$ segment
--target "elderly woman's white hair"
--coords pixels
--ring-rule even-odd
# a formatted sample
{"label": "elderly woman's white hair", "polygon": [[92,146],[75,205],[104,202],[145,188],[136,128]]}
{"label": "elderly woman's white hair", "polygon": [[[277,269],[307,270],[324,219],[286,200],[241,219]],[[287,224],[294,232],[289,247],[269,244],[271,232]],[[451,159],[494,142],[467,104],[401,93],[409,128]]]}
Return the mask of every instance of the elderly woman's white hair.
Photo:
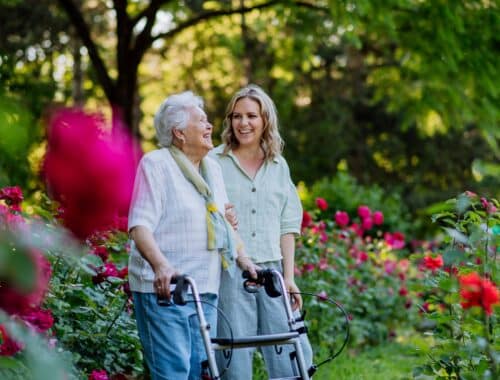
{"label": "elderly woman's white hair", "polygon": [[189,115],[188,111],[190,108],[197,107],[203,109],[203,99],[190,91],[186,91],[181,93],[169,96],[161,105],[155,115],[154,120],[154,124],[158,141],[161,147],[168,147],[172,145],[173,137],[173,128],[181,130],[186,129]]}

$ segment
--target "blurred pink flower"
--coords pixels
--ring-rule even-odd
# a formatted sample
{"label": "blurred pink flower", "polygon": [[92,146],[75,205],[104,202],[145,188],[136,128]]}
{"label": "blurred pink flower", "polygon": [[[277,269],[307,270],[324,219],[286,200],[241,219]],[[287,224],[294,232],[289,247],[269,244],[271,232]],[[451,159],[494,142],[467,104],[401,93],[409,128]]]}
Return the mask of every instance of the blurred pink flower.
{"label": "blurred pink flower", "polygon": [[24,198],[21,188],[18,186],[14,186],[12,187],[7,187],[0,189],[0,200],[4,200],[9,205],[11,209],[17,211],[21,211],[20,205]]}
{"label": "blurred pink flower", "polygon": [[335,214],[335,221],[340,228],[347,226],[349,223],[349,214],[348,216],[347,212],[341,211],[337,211]]}
{"label": "blurred pink flower", "polygon": [[385,260],[384,265],[384,269],[387,274],[391,274],[396,268],[396,262],[392,260]]}
{"label": "blurred pink flower", "polygon": [[302,272],[304,273],[309,272],[313,272],[315,268],[315,265],[311,263],[305,263],[303,266]]}
{"label": "blurred pink flower", "polygon": [[328,209],[328,205],[327,201],[323,198],[318,197],[315,201],[317,207],[322,211],[326,211]]}
{"label": "blurred pink flower", "polygon": [[365,205],[360,205],[357,210],[358,215],[361,219],[365,219],[366,218],[371,217],[371,211],[369,207]]}
{"label": "blurred pink flower", "polygon": [[360,251],[358,254],[357,259],[358,263],[363,263],[367,261],[369,257],[367,253],[364,251]]}
{"label": "blurred pink flower", "polygon": [[373,214],[373,221],[374,225],[378,226],[383,224],[384,220],[384,216],[382,212],[380,211],[375,211]]}
{"label": "blurred pink flower", "polygon": [[108,228],[112,223],[116,215],[123,215],[127,213],[131,197],[139,147],[122,128],[115,127],[112,134],[106,131],[102,117],[85,113],[77,109],[65,109],[56,113],[51,120],[48,130],[48,146],[43,165],[43,172],[48,188],[49,194],[63,205],[64,209],[63,217],[64,223],[77,237],[83,239],[97,230]]}
{"label": "blurred pink flower", "polygon": [[119,277],[119,273],[114,263],[109,262],[104,264],[104,265],[97,269],[97,275],[93,276],[92,280],[94,284],[99,284],[103,282],[106,278],[111,277]]}
{"label": "blurred pink flower", "polygon": [[483,197],[481,197],[480,200],[481,203],[484,208],[484,209],[488,209],[488,207],[489,203],[487,199]]}
{"label": "blurred pink flower", "polygon": [[362,237],[364,233],[364,230],[362,226],[356,223],[352,223],[350,227],[350,228],[357,236]]}
{"label": "blurred pink flower", "polygon": [[0,356],[13,356],[18,352],[23,349],[23,344],[16,341],[10,337],[5,328],[5,326],[0,324]]}
{"label": "blurred pink flower", "polygon": [[476,197],[477,197],[477,194],[471,191],[467,191],[469,190],[465,191],[465,195],[471,198]]}
{"label": "blurred pink flower", "polygon": [[50,264],[43,254],[36,249],[28,249],[15,254],[27,254],[33,263],[35,275],[33,288],[28,290],[19,288],[11,284],[0,281],[0,308],[9,314],[13,314],[22,315],[30,310],[39,306],[45,296],[48,286],[51,274],[51,269]]}
{"label": "blurred pink flower", "polygon": [[44,332],[52,327],[54,320],[52,314],[50,310],[45,310],[36,308],[27,312],[20,316],[21,319],[27,323],[29,327],[40,333]]}
{"label": "blurred pink flower", "polygon": [[107,374],[106,370],[102,369],[104,370],[93,370],[89,376],[88,375],[88,380],[109,380],[108,374]]}
{"label": "blurred pink flower", "polygon": [[362,228],[365,230],[370,230],[373,226],[373,221],[371,217],[365,217],[362,221]]}
{"label": "blurred pink flower", "polygon": [[408,270],[410,266],[410,262],[409,259],[401,259],[397,264],[397,265],[399,269],[402,273],[406,273]]}
{"label": "blurred pink flower", "polygon": [[98,247],[93,247],[92,254],[93,254],[100,257],[104,263],[105,262],[106,262],[109,256],[109,253],[106,247],[104,246],[96,246]]}
{"label": "blurred pink flower", "polygon": [[324,270],[328,269],[329,265],[328,266],[328,262],[325,258],[321,258],[318,264],[318,269],[323,270]]}
{"label": "blurred pink flower", "polygon": [[318,300],[322,301],[326,301],[328,298],[328,294],[324,290],[320,292],[315,296],[319,299]]}
{"label": "blurred pink flower", "polygon": [[386,232],[384,235],[384,239],[389,246],[394,249],[400,249],[404,248],[405,244],[405,237],[403,233],[399,232],[389,233],[391,232]]}

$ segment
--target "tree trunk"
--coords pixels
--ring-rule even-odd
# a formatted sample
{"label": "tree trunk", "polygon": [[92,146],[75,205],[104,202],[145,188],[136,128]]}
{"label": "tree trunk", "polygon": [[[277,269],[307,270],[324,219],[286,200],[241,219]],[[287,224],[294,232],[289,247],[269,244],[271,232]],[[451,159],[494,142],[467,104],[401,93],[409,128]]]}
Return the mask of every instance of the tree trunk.
{"label": "tree trunk", "polygon": [[83,93],[83,80],[82,57],[80,52],[81,44],[76,38],[73,42],[73,60],[74,62],[73,67],[72,90],[72,97],[75,105],[80,107],[83,106],[85,101]]}

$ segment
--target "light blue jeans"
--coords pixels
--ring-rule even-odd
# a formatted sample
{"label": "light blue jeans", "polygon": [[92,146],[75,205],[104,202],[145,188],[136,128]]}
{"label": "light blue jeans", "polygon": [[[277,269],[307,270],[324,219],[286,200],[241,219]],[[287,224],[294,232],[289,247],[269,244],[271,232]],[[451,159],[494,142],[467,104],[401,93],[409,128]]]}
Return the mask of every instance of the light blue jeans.
{"label": "light blue jeans", "polygon": [[[199,322],[194,302],[189,302],[183,306],[176,305],[166,306],[157,305],[156,293],[143,293],[133,292],[135,314],[139,335],[144,352],[145,359],[149,369],[152,380],[199,380],[201,376],[201,364],[207,357],[201,335]],[[202,303],[207,323],[211,326],[210,335],[215,337],[217,318],[217,308]],[[209,293],[200,295],[201,300],[217,307],[217,295]],[[192,296],[188,294],[187,299],[192,301]]]}
{"label": "light blue jeans", "polygon": [[[238,267],[233,277],[228,276],[227,270],[223,272],[219,292],[219,306],[229,320],[234,338],[257,335],[288,332],[289,330],[285,309],[282,297],[272,298],[268,296],[263,287],[256,293],[245,292],[241,271]],[[294,347],[290,345],[283,345],[278,348],[272,346],[260,347],[266,366],[269,378],[290,377],[294,375],[294,369],[289,356]],[[233,349],[231,362],[229,367],[221,378],[225,380],[251,380],[254,348]],[[300,340],[305,362],[308,368],[312,365],[313,355],[311,346],[306,334],[301,334]],[[230,337],[230,331],[224,318],[218,318],[218,337]],[[217,364],[220,372],[227,366],[227,360],[221,351],[216,351]],[[282,273],[281,261],[258,264],[262,269],[276,269]]]}

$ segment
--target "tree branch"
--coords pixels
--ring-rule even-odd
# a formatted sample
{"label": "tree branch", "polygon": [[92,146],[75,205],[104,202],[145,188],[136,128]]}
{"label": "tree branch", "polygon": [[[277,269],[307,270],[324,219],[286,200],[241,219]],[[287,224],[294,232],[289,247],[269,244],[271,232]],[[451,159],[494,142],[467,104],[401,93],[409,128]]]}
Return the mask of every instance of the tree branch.
{"label": "tree branch", "polygon": [[98,49],[91,37],[89,28],[85,21],[81,12],[72,0],[58,0],[62,8],[66,13],[70,21],[76,30],[78,35],[87,49],[98,78],[108,99],[111,101],[114,99],[114,84],[108,73],[107,69],[99,54]]}
{"label": "tree branch", "polygon": [[133,18],[132,17],[132,21],[133,25],[136,25],[143,17],[149,18],[149,16],[153,10],[155,15],[156,12],[161,6],[170,2],[170,0],[151,0],[149,5]]}
{"label": "tree branch", "polygon": [[153,43],[153,39],[151,35],[151,32],[155,22],[157,12],[163,4],[165,4],[169,1],[161,0],[152,0],[149,6],[142,11],[134,20],[134,26],[141,18],[146,18],[146,23],[142,31],[138,35],[133,49],[134,51],[134,55],[140,60],[144,54],[151,45]]}
{"label": "tree branch", "polygon": [[304,7],[317,10],[319,11],[328,12],[328,8],[320,7],[314,5],[308,2],[300,1],[286,1],[274,0],[253,6],[247,7],[242,7],[234,9],[220,10],[205,12],[201,13],[194,17],[180,24],[175,28],[167,32],[155,36],[151,36],[151,43],[156,40],[161,39],[166,39],[171,38],[186,29],[203,21],[222,16],[226,16],[236,14],[242,14],[250,12],[254,10],[268,8],[278,4],[288,4],[295,5],[299,7]]}

